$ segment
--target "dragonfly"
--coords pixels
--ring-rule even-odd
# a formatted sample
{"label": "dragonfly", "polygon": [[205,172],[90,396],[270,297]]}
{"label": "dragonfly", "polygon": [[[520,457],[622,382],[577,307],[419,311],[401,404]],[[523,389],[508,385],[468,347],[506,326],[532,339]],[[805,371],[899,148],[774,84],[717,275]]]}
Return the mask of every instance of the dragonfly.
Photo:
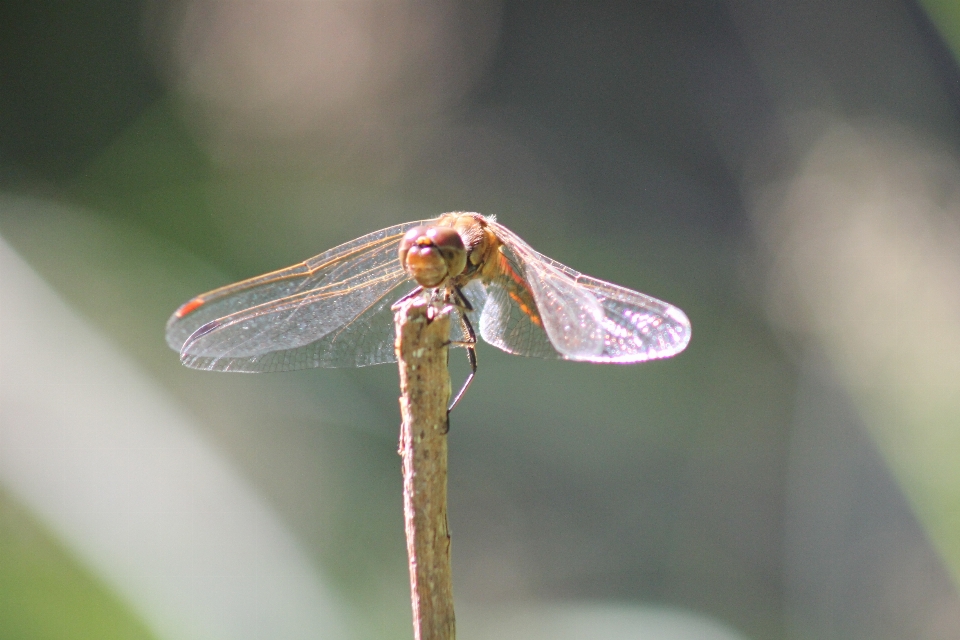
{"label": "dragonfly", "polygon": [[272,372],[321,367],[355,367],[395,362],[393,308],[397,302],[418,295],[456,309],[460,323],[452,325],[450,345],[465,348],[472,371],[450,407],[456,406],[477,370],[475,326],[484,342],[512,354],[550,359],[627,364],[670,357],[684,351],[691,337],[691,323],[683,311],[664,301],[578,272],[538,252],[493,217],[470,212],[451,212],[432,219],[403,223],[362,236],[288,268],[238,282],[192,298],[173,313],[166,326],[166,340],[187,367],[211,371]]}

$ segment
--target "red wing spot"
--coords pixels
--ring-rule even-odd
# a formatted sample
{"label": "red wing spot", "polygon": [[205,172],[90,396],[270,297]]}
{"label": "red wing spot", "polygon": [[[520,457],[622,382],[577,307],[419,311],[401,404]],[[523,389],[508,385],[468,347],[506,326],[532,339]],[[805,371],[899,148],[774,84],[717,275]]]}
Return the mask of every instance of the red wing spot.
{"label": "red wing spot", "polygon": [[201,306],[206,302],[203,299],[198,297],[191,300],[184,304],[175,312],[175,316],[180,319],[191,313]]}

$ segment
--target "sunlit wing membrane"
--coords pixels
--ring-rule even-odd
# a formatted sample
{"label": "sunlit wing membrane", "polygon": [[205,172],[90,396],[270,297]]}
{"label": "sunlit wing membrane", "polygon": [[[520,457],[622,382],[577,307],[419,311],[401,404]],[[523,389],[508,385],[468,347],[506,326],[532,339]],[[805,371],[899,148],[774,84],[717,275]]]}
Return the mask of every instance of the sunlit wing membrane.
{"label": "sunlit wing membrane", "polygon": [[[491,222],[494,231],[506,246],[505,253],[528,285],[543,324],[515,322],[517,329],[504,346],[488,339],[481,320],[481,333],[487,341],[511,353],[604,363],[633,363],[676,355],[688,345],[691,333],[689,320],[680,309],[650,296],[586,276],[538,253],[513,233],[498,223]],[[516,307],[510,310],[496,309],[497,318],[527,315],[516,300],[508,295],[497,298],[493,291],[489,291],[484,317],[489,314],[490,300],[496,299],[501,307]],[[545,354],[542,340],[545,335],[553,349],[553,354]]]}
{"label": "sunlit wing membrane", "polygon": [[565,359],[592,360],[602,356],[604,348],[603,310],[595,297],[562,272],[525,265],[525,275],[541,318],[543,326],[552,345]]}
{"label": "sunlit wing membrane", "polygon": [[654,359],[670,357],[684,350],[689,342],[691,335],[691,326],[688,318],[679,308],[644,294],[586,276],[580,275],[577,283],[587,289],[597,298],[604,310],[604,348],[600,358],[588,359],[597,362],[633,363]]}
{"label": "sunlit wing membrane", "polygon": [[405,230],[433,221],[415,221],[380,230],[334,248],[298,265],[222,288],[197,297],[184,305],[172,316],[167,325],[167,343],[180,350],[183,363],[191,367],[212,370],[251,371],[279,371],[318,367],[358,366],[394,361],[391,304],[413,287],[399,263],[396,249]]}
{"label": "sunlit wing membrane", "polygon": [[210,322],[246,309],[275,301],[311,288],[315,280],[304,262],[285,269],[253,278],[208,292],[192,299],[183,305],[169,318],[166,328],[166,339],[169,346],[179,352],[187,340],[196,330]]}
{"label": "sunlit wing membrane", "polygon": [[[361,366],[394,361],[392,304],[415,287],[398,262],[398,245],[403,234],[411,227],[436,223],[436,219],[406,223],[378,231],[332,249],[298,265],[209,292],[186,303],[168,320],[167,343],[180,351],[183,363],[194,368],[240,371],[279,371],[317,367]],[[487,279],[470,281],[462,291],[474,309],[467,314],[485,341],[509,353],[528,356],[597,362],[631,363],[671,356],[682,351],[690,340],[690,323],[681,310],[655,298],[586,276],[540,254],[503,226],[488,218],[487,222],[503,244],[494,268],[484,270]],[[451,329],[452,341],[464,340],[462,328],[455,322]]]}
{"label": "sunlit wing membrane", "polygon": [[[189,338],[181,350],[181,359],[187,366],[212,370],[253,371],[282,371],[315,367],[357,366],[392,361],[392,315],[389,308],[392,302],[401,296],[401,285],[413,286],[401,269],[384,270],[373,279],[348,289],[291,296],[282,301],[243,311],[204,325]],[[356,325],[359,318],[364,320],[363,325]]]}
{"label": "sunlit wing membrane", "polygon": [[471,282],[463,291],[475,310],[469,315],[484,341],[508,353],[525,356],[551,359],[564,357],[552,344],[544,329],[532,293],[518,268],[508,264],[508,269],[502,270],[498,276],[483,284],[478,281]]}

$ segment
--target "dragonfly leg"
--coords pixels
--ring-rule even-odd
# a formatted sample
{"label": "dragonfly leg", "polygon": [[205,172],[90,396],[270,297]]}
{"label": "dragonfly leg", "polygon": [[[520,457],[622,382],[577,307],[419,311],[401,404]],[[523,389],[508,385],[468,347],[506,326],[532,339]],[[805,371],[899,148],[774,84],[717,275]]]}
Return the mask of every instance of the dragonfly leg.
{"label": "dragonfly leg", "polygon": [[418,286],[412,290],[408,293],[403,296],[390,306],[393,311],[396,311],[402,303],[420,294],[424,291],[424,287]]}
{"label": "dragonfly leg", "polygon": [[451,404],[448,408],[448,415],[458,403],[471,383],[477,371],[476,340],[476,335],[472,325],[466,315],[462,310],[459,314],[462,330],[466,339],[467,340],[449,343],[465,347],[471,371],[464,383]]}
{"label": "dragonfly leg", "polygon": [[[468,312],[475,311],[472,305],[468,300],[463,293],[460,287],[456,285],[451,285],[450,290],[452,294],[448,297],[452,298],[452,303],[459,308]],[[469,335],[473,335],[471,326]]]}

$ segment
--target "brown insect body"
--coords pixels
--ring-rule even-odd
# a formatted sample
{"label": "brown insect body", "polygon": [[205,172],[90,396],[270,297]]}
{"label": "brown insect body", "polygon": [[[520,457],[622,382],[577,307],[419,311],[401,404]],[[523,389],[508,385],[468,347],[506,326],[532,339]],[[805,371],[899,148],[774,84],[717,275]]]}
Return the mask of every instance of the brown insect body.
{"label": "brown insect body", "polygon": [[498,264],[500,241],[489,228],[485,219],[478,214],[456,212],[442,215],[434,226],[421,226],[410,229],[404,236],[399,248],[400,261],[406,271],[424,288],[436,288],[446,284],[461,287],[476,278],[487,281],[494,275]]}
{"label": "brown insect body", "polygon": [[[428,220],[400,224],[363,236],[287,268],[220,288],[191,299],[174,313],[167,325],[167,344],[180,351],[183,364],[199,369],[229,371],[282,371],[316,367],[362,366],[394,361],[391,302],[421,295],[432,302],[456,306],[465,339],[452,335],[452,344],[465,347],[471,360],[475,361],[473,322],[486,342],[511,354],[579,361],[626,364],[673,356],[685,348],[690,338],[690,321],[680,309],[653,297],[584,275],[539,253],[498,221],[476,213],[453,212]],[[403,295],[412,280],[419,286]]]}

